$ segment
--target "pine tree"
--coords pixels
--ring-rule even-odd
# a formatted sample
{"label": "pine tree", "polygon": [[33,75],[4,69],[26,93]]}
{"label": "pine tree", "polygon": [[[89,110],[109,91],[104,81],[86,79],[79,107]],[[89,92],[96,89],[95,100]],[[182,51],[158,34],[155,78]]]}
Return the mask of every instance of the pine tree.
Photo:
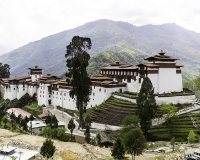
{"label": "pine tree", "polygon": [[52,140],[50,139],[46,139],[42,146],[40,150],[40,154],[48,159],[48,158],[52,157],[56,149],[56,147],[54,145]]}
{"label": "pine tree", "polygon": [[116,159],[121,160],[125,158],[125,149],[120,138],[117,138],[115,142],[114,143],[113,148],[112,146],[111,153],[112,157]]}
{"label": "pine tree", "polygon": [[73,120],[74,119],[71,119],[68,124],[68,128],[70,131],[71,135],[71,139],[72,141],[72,136],[73,130],[74,130],[76,126]]}
{"label": "pine tree", "polygon": [[90,143],[91,138],[90,137],[90,126],[88,125],[87,124],[86,129],[84,133],[85,137],[85,141],[88,143]]}
{"label": "pine tree", "polygon": [[67,80],[66,80],[73,88],[70,92],[70,97],[71,97],[76,100],[77,109],[79,110],[79,128],[83,128],[84,121],[83,116],[84,111],[86,111],[86,106],[90,99],[91,89],[91,82],[86,69],[89,64],[90,55],[87,52],[88,49],[91,49],[91,45],[92,45],[90,38],[84,37],[75,36],[72,38],[72,42],[67,46],[67,53],[65,54],[68,70],[66,73]]}
{"label": "pine tree", "polygon": [[140,120],[140,124],[141,128],[144,133],[144,134],[147,138],[147,133],[150,128],[151,124],[152,124],[152,120],[155,116],[157,110],[156,99],[155,101],[154,90],[152,84],[149,78],[147,77],[145,77],[142,84],[140,91],[138,95],[138,97],[136,101],[137,103],[137,115],[138,115]]}

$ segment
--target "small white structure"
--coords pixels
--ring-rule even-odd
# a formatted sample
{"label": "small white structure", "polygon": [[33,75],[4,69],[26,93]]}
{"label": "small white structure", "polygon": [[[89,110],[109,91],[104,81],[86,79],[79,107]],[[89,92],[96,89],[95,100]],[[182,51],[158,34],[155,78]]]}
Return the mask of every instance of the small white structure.
{"label": "small white structure", "polygon": [[[41,121],[29,121],[27,124],[29,131],[33,130],[31,131],[36,134],[40,134],[45,127],[48,126],[45,122]],[[58,127],[65,127],[66,123],[61,121],[62,122],[58,122]]]}
{"label": "small white structure", "polygon": [[18,158],[16,159],[27,160],[34,160],[35,158],[35,154],[36,156],[39,152],[38,151],[25,149],[14,147],[7,145],[5,146],[1,146],[0,149],[0,159],[3,160],[11,160],[12,155],[13,156]]}

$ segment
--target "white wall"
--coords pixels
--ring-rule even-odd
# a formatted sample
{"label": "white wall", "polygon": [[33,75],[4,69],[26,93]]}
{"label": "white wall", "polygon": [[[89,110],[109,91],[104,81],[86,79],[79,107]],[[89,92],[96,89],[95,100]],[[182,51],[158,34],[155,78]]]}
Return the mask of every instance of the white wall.
{"label": "white wall", "polygon": [[122,92],[126,91],[126,87],[120,87],[110,88],[106,88],[98,86],[92,86],[92,93],[90,97],[90,100],[87,106],[87,108],[95,107],[95,106],[100,104],[107,100],[111,95],[114,92],[119,92],[121,88]]}
{"label": "white wall", "polygon": [[179,78],[177,80],[176,68],[159,68],[159,85],[158,83],[159,90],[159,94],[166,93],[174,92],[174,91],[178,92],[181,90],[178,90],[176,86],[181,84],[178,83],[181,83],[182,85],[182,80],[181,82]]}
{"label": "white wall", "polygon": [[158,93],[159,91],[159,87],[158,82],[159,84],[158,76],[159,78],[158,74],[148,74],[148,77],[151,81],[154,88],[154,93]]}

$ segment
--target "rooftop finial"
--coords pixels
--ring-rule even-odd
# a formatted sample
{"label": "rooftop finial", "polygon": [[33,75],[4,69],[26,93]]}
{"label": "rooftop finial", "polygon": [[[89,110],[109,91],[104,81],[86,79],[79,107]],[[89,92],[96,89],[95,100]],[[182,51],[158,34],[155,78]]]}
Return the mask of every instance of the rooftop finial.
{"label": "rooftop finial", "polygon": [[164,55],[166,53],[164,52],[163,51],[161,47],[161,51],[159,53],[160,55]]}

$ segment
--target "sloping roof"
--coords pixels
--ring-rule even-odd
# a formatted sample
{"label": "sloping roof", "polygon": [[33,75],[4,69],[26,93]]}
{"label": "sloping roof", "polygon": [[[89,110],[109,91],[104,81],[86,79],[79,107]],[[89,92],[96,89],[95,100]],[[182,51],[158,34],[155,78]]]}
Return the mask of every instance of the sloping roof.
{"label": "sloping roof", "polygon": [[159,55],[152,56],[145,59],[145,60],[152,61],[171,61],[180,60],[171,56],[165,55],[166,52],[162,52],[164,51],[162,50],[157,54]]}
{"label": "sloping roof", "polygon": [[39,153],[38,151],[25,149],[13,147],[11,146],[3,146],[3,150],[7,150],[10,149],[12,150],[8,153],[10,154],[5,154],[1,153],[0,155],[0,159],[3,160],[11,160],[10,156],[14,156],[17,157],[17,160],[20,156],[19,152],[22,152],[21,156],[21,160],[28,160],[34,156]]}
{"label": "sloping roof", "polygon": [[10,114],[13,112],[17,118],[20,114],[21,114],[21,115],[24,119],[27,115],[28,119],[31,115],[31,114],[19,108],[11,108],[6,111],[6,112]]}
{"label": "sloping roof", "polygon": [[102,70],[106,69],[107,70],[135,70],[139,68],[137,66],[127,65],[122,64],[124,65],[114,66],[110,65],[100,68]]}
{"label": "sloping roof", "polygon": [[94,75],[89,78],[92,80],[112,80],[112,78],[103,76],[104,75],[100,76],[100,74],[96,75],[98,76]]}
{"label": "sloping roof", "polygon": [[[29,121],[27,124],[28,127],[31,127],[31,122],[32,124],[32,128],[37,128],[46,127],[47,125],[45,122],[41,121],[37,120],[39,121]],[[59,121],[58,124],[58,126],[65,126],[66,125],[65,122]]]}
{"label": "sloping roof", "polygon": [[32,77],[28,76],[23,76],[19,77],[13,78],[8,78],[2,79],[6,81],[19,80],[17,81],[21,80],[30,79]]}
{"label": "sloping roof", "polygon": [[37,116],[40,118],[47,117],[49,115],[44,113]]}
{"label": "sloping roof", "polygon": [[144,66],[148,67],[155,68],[159,67],[159,65],[152,63],[145,63],[143,64],[139,64],[136,66]]}
{"label": "sloping roof", "polygon": [[114,82],[112,81],[105,81],[101,82],[101,84],[112,84]]}
{"label": "sloping roof", "polygon": [[101,137],[101,143],[107,143],[105,142],[113,143],[104,132],[99,131],[98,133],[97,131],[97,135],[99,133]]}

